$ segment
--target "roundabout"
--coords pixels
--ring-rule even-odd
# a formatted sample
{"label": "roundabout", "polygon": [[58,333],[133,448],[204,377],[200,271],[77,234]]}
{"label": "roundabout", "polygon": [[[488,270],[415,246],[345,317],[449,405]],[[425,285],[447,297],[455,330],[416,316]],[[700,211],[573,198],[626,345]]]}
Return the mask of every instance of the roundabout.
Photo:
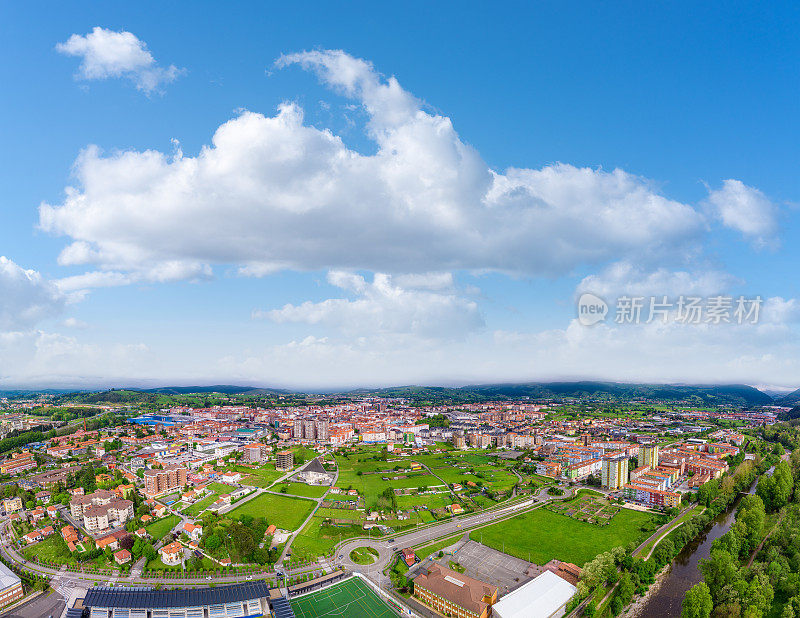
{"label": "roundabout", "polygon": [[360,565],[372,565],[380,556],[379,552],[372,547],[366,546],[362,546],[354,549],[350,552],[349,556],[353,563]]}

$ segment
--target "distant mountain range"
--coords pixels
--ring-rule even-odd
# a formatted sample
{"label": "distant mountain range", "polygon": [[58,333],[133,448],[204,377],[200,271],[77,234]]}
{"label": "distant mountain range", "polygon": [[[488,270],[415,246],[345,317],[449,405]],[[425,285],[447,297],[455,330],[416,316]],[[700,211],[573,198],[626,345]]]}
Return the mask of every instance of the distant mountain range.
{"label": "distant mountain range", "polygon": [[291,394],[290,390],[246,386],[224,385],[216,385],[212,386],[163,387],[148,389],[140,389],[132,388],[127,390],[149,393],[170,395],[187,394],[206,394],[210,393],[229,394]]}
{"label": "distant mountain range", "polygon": [[[729,404],[746,406],[779,404],[790,405],[800,402],[800,389],[777,399],[753,387],[741,384],[719,385],[649,384],[590,381],[566,381],[562,382],[542,382],[470,385],[461,387],[405,386],[371,389],[360,389],[339,393],[341,395],[370,395],[393,398],[406,398],[421,402],[477,402],[495,399],[535,399],[564,398],[606,400],[686,401],[694,405],[714,405]],[[148,389],[132,388],[74,393],[76,399],[86,403],[132,403],[144,400],[154,401],[160,395],[218,394],[275,395],[304,394],[290,390],[231,385],[214,385],[210,386],[170,386]],[[66,391],[0,391],[0,396],[16,396],[44,392],[64,395]]]}
{"label": "distant mountain range", "polygon": [[776,397],[775,400],[776,405],[788,406],[792,406],[797,405],[800,401],[800,389],[796,390],[784,395]]}
{"label": "distant mountain range", "polygon": [[581,381],[577,382],[549,382],[473,385],[456,388],[410,386],[356,391],[387,397],[408,397],[416,399],[467,399],[482,400],[495,399],[546,398],[639,399],[651,401],[689,401],[698,405],[732,404],[737,405],[769,405],[774,402],[771,397],[755,388],[743,384],[725,385],[689,385],[633,384],[608,382]]}

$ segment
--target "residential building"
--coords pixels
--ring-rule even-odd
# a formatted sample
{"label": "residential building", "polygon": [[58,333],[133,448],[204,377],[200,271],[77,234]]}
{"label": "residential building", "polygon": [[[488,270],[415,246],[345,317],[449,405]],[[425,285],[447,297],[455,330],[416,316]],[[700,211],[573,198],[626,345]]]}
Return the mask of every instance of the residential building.
{"label": "residential building", "polygon": [[170,566],[176,566],[181,564],[183,556],[183,546],[178,541],[174,541],[158,550],[161,556],[161,559],[164,564]]}
{"label": "residential building", "polygon": [[315,421],[313,420],[304,420],[302,423],[302,435],[303,439],[310,440],[316,440]]}
{"label": "residential building", "polygon": [[613,491],[618,489],[628,482],[628,459],[626,455],[621,454],[603,460],[602,465],[602,486]]}
{"label": "residential building", "polygon": [[3,500],[3,506],[6,513],[8,514],[16,512],[22,510],[23,506],[21,498],[18,496],[12,496],[14,497],[7,498]]}
{"label": "residential building", "polygon": [[253,443],[243,446],[243,458],[246,463],[259,463],[268,459],[268,449],[267,445],[259,443]]}
{"label": "residential building", "polygon": [[187,484],[187,468],[179,464],[165,465],[162,469],[151,469],[145,470],[145,495],[148,497],[158,496],[173,490],[179,489]]}
{"label": "residential building", "polygon": [[37,463],[30,452],[25,451],[20,453],[13,453],[10,459],[0,463],[0,473],[5,474],[18,474],[24,471],[35,468],[37,467]]}
{"label": "residential building", "polygon": [[89,531],[102,530],[112,527],[120,527],[134,516],[132,501],[119,498],[117,492],[109,490],[98,490],[94,493],[84,496],[74,496],[70,502],[70,511],[74,518],[83,518],[84,527]]}
{"label": "residential building", "polygon": [[292,451],[287,450],[283,451],[279,451],[276,455],[276,469],[280,471],[287,471],[292,469],[293,465],[293,455]]}
{"label": "residential building", "polygon": [[329,430],[329,422],[326,420],[317,420],[315,423],[316,440],[320,442],[325,442],[329,441],[330,437]]}
{"label": "residential building", "polygon": [[203,530],[202,525],[198,525],[187,522],[184,522],[183,530],[192,540],[199,541],[203,534]]}
{"label": "residential building", "polygon": [[640,465],[645,467],[656,468],[659,464],[659,446],[656,444],[652,444],[648,445],[641,445],[640,450],[641,458]]}
{"label": "residential building", "polygon": [[666,491],[638,482],[635,484],[628,484],[623,487],[623,494],[626,499],[642,503],[651,506],[662,506],[668,508],[680,506],[681,501],[681,497],[679,493]]}
{"label": "residential building", "polygon": [[114,553],[114,559],[117,564],[121,565],[130,562],[132,558],[132,554],[126,549],[121,549]]}

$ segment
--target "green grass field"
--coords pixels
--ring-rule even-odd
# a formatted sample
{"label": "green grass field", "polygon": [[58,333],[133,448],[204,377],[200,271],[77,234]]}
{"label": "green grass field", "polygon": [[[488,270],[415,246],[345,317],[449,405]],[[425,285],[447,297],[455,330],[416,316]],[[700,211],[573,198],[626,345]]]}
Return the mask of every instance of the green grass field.
{"label": "green grass field", "polygon": [[600,526],[584,522],[542,509],[532,511],[472,532],[470,538],[510,555],[542,565],[555,558],[582,566],[599,554],[618,546],[626,547],[630,542],[640,542],[656,529],[654,517],[647,513],[624,509],[615,516],[608,525]]}
{"label": "green grass field", "polygon": [[192,504],[181,512],[191,516],[197,516],[205,510],[219,498],[218,493],[213,493]]}
{"label": "green grass field", "polygon": [[356,577],[352,577],[344,581],[319,591],[291,600],[291,606],[297,618],[312,618],[331,617],[354,618],[396,618],[399,612],[395,611],[375,594],[366,584]]}
{"label": "green grass field", "polygon": [[170,515],[151,524],[146,527],[147,532],[156,540],[163,538],[171,529],[182,520],[176,515]]}
{"label": "green grass field", "polygon": [[445,548],[455,544],[460,540],[463,535],[463,533],[440,540],[437,542],[424,545],[414,550],[419,559],[423,560],[430,555],[437,553]]}
{"label": "green grass field", "polygon": [[[312,560],[319,556],[327,554],[339,541],[358,536],[365,536],[369,533],[363,529],[361,520],[357,519],[352,520],[353,524],[349,526],[329,526],[323,525],[324,517],[314,516],[304,528],[295,538],[292,545],[292,551],[295,558]],[[349,511],[345,513],[360,513],[355,511]]]}
{"label": "green grass field", "polygon": [[273,463],[267,463],[260,467],[256,468],[240,465],[235,465],[227,466],[226,470],[238,471],[242,473],[242,484],[260,487],[267,487],[286,473],[277,471]]}
{"label": "green grass field", "polygon": [[[71,553],[60,535],[54,534],[43,541],[34,545],[24,548],[22,553],[26,558],[30,559],[37,556],[44,560],[60,564],[76,564],[80,561]],[[101,568],[114,568],[115,564],[106,559],[104,555],[83,563],[89,566],[95,566]]]}
{"label": "green grass field", "polygon": [[273,491],[282,492],[285,487],[288,495],[294,495],[314,498],[318,498],[324,495],[329,488],[328,486],[316,486],[308,485],[304,483],[285,482],[279,484],[272,488]]}
{"label": "green grass field", "polygon": [[252,516],[265,518],[269,524],[273,524],[278,528],[288,530],[296,530],[311,512],[315,503],[306,499],[287,497],[271,494],[263,493],[229,512],[226,516],[233,519],[247,513]]}
{"label": "green grass field", "polygon": [[181,511],[190,516],[197,516],[201,513],[218,499],[220,495],[231,493],[234,488],[228,485],[214,482],[208,485],[210,493],[198,501]]}

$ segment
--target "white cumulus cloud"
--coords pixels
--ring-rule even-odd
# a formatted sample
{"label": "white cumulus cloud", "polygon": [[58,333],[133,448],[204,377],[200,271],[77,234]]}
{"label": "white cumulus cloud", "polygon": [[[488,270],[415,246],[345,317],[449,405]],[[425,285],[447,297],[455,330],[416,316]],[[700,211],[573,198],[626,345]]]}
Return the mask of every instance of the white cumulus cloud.
{"label": "white cumulus cloud", "polygon": [[56,50],[63,54],[82,58],[77,77],[86,80],[97,80],[118,77],[127,78],[135,84],[136,88],[148,94],[159,89],[162,85],[172,82],[181,74],[182,70],[173,65],[166,67],[159,66],[145,43],[129,31],[115,31],[95,26],[91,32],[84,35],[72,34],[67,41],[56,45]]}
{"label": "white cumulus cloud", "polygon": [[40,206],[40,227],[72,240],[59,257],[62,264],[93,264],[99,268],[159,280],[158,272],[195,277],[218,265],[236,265],[241,275],[264,276],[281,269],[365,271],[421,275],[462,269],[532,275],[565,275],[580,265],[626,260],[638,263],[677,260],[696,249],[705,231],[705,217],[693,207],[662,195],[651,181],[625,171],[581,168],[561,162],[538,169],[519,167],[501,171],[491,169],[476,150],[461,139],[449,118],[430,112],[394,78],[383,78],[370,64],[337,50],[286,55],[277,62],[281,67],[296,64],[317,73],[324,83],[362,106],[368,116],[367,133],[377,148],[369,155],[348,148],[337,134],[306,124],[301,107],[285,102],[273,116],[247,111],[224,123],[195,157],[150,150],[105,153],[90,145],[75,162],[76,186],[67,188],[63,203]]}

